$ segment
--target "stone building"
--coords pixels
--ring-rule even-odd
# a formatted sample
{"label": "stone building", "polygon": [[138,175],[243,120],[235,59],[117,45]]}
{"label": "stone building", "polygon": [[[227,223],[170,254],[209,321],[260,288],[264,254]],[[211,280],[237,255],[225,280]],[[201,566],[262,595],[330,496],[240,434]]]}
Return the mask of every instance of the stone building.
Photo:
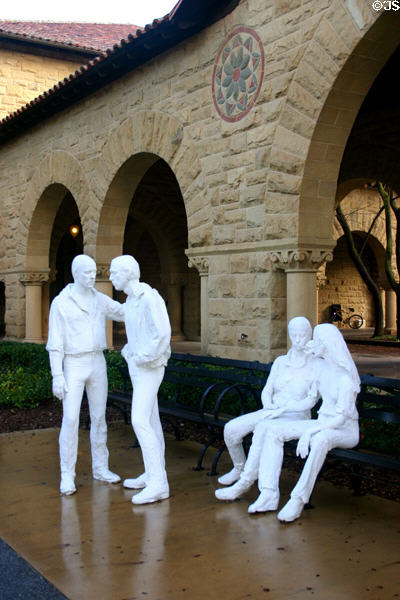
{"label": "stone building", "polygon": [[[304,314],[316,323],[320,295],[322,312],[331,299],[328,288],[317,291],[317,280],[329,279],[329,266],[339,234],[333,220],[336,201],[355,203],[366,214],[364,183],[379,179],[400,190],[397,162],[399,130],[396,100],[377,93],[377,82],[393,81],[398,66],[399,14],[385,3],[376,11],[370,0],[207,0],[200,3],[180,0],[171,13],[142,30],[133,29],[127,38],[102,55],[91,60],[72,75],[0,123],[0,278],[4,284],[6,337],[41,342],[46,334],[49,300],[67,280],[71,256],[81,250],[97,259],[99,287],[111,295],[107,272],[111,258],[124,252],[136,255],[142,267],[143,279],[159,289],[167,301],[175,338],[200,339],[202,352],[230,357],[268,360],[285,351],[287,322],[293,315]],[[69,233],[73,225],[78,236]]]}

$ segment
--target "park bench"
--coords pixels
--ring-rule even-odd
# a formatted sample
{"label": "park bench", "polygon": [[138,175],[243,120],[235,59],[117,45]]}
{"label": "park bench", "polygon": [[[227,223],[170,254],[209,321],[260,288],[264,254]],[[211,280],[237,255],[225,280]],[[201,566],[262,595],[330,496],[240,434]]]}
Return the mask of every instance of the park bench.
{"label": "park bench", "polygon": [[[330,451],[329,457],[338,461],[339,464],[345,463],[350,466],[349,474],[355,495],[361,495],[361,479],[372,480],[387,483],[390,472],[400,473],[400,448],[398,444],[395,454],[385,452],[381,449],[379,432],[375,433],[375,442],[372,438],[371,429],[378,429],[382,426],[388,425],[391,430],[386,432],[386,436],[392,435],[400,441],[400,380],[378,377],[368,374],[361,376],[361,389],[357,398],[357,407],[360,419],[360,444],[354,449],[341,449],[337,448]],[[374,467],[373,475],[361,467]],[[367,449],[363,447],[368,438],[370,438]]]}
{"label": "park bench", "polygon": [[[159,392],[159,408],[161,418],[172,426],[176,439],[181,440],[181,423],[189,422],[195,425],[203,436],[203,443],[195,469],[201,470],[204,456],[209,447],[219,442],[220,447],[214,456],[210,475],[217,475],[217,462],[225,448],[223,444],[223,428],[228,421],[236,416],[261,408],[260,393],[270,372],[271,364],[184,354],[172,354]],[[368,428],[386,424],[395,427],[394,435],[399,435],[400,425],[400,381],[371,375],[361,375],[361,389],[357,401],[362,437]],[[362,438],[359,445],[352,449],[333,449],[328,453],[329,465],[347,470],[355,493],[361,494],[361,479],[376,479],[376,472],[372,477],[364,467],[372,467],[381,473],[400,472],[400,452],[390,456],[373,443],[364,449]],[[120,408],[126,423],[130,422],[131,392],[129,372],[125,365],[120,370],[123,382],[121,391],[109,391],[108,404]],[[288,442],[285,446],[285,455],[294,456],[297,442]],[[251,440],[247,439],[247,447]]]}
{"label": "park bench", "polygon": [[[208,448],[218,442],[223,442],[223,426],[232,418],[261,408],[260,394],[269,373],[272,363],[265,364],[254,361],[244,361],[186,354],[173,353],[165,370],[165,375],[158,394],[160,418],[171,425],[177,440],[181,439],[182,424],[189,422],[197,428],[203,444],[194,470],[201,470],[204,456]],[[122,390],[108,392],[108,405],[117,407],[122,413],[126,423],[130,421],[131,399],[131,383],[127,366],[119,366],[122,379]],[[215,455],[210,474],[216,474],[217,462],[224,449],[223,445]],[[229,404],[229,413],[226,411]]]}

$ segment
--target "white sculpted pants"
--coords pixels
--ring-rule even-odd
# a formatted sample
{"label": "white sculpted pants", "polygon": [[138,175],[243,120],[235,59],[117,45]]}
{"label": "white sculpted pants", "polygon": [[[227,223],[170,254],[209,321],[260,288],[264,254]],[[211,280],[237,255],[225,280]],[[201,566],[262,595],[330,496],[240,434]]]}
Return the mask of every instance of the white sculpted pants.
{"label": "white sculpted pants", "polygon": [[165,366],[149,368],[135,365],[133,360],[129,360],[128,365],[133,387],[132,408],[131,418],[133,427],[142,451],[144,466],[147,479],[147,486],[153,484],[158,487],[162,488],[168,485],[165,467],[165,443],[159,414],[157,393],[164,376]]}
{"label": "white sculpted pants", "polygon": [[[299,479],[290,496],[299,498],[306,504],[309,500],[319,472],[322,467],[328,452],[334,448],[351,448],[358,444],[359,436],[359,428],[357,420],[348,420],[342,427],[334,429],[326,429],[311,436],[310,450]],[[266,431],[261,455],[259,473],[259,490],[267,489],[278,490],[279,486],[279,478],[283,460],[284,442],[289,440],[298,439],[308,430],[314,428],[317,423],[327,421],[317,420],[271,422]]]}
{"label": "white sculpted pants", "polygon": [[[224,440],[234,466],[235,467],[243,466],[246,460],[246,456],[243,447],[242,442],[245,437],[252,432],[263,417],[264,408],[263,409],[242,415],[231,420],[224,426]],[[253,440],[252,444],[254,444],[254,435]],[[258,469],[258,461],[257,463],[257,471]]]}
{"label": "white sculpted pants", "polygon": [[105,415],[108,388],[106,364],[103,352],[92,352],[76,356],[67,354],[64,359],[64,375],[68,391],[65,395],[63,402],[63,417],[59,439],[61,471],[75,477],[75,468],[77,457],[79,420],[79,416],[83,392],[86,386],[91,423],[90,435],[92,458],[92,469],[94,473],[108,468],[107,430]]}
{"label": "white sculpted pants", "polygon": [[[246,461],[241,477],[250,483],[254,483],[258,477],[261,457],[264,447],[264,438],[267,430],[271,424],[282,423],[282,419],[273,420],[265,418],[263,414],[266,409],[262,409],[236,418],[232,420],[225,426],[224,433],[225,442],[235,466]],[[252,442],[246,459],[242,444],[242,439],[253,430]],[[290,413],[290,420],[300,420],[304,413]]]}

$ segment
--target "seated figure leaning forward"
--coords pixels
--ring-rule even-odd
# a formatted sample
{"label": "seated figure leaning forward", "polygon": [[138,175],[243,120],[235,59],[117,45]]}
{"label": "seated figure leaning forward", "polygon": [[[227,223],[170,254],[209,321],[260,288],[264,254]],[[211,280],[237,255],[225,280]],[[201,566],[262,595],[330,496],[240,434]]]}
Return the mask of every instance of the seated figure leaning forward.
{"label": "seated figure leaning forward", "polygon": [[124,318],[128,342],[121,352],[127,362],[133,387],[132,408],[132,425],[140,445],[142,452],[145,471],[138,477],[124,480],[124,487],[131,489],[142,489],[142,491],[132,497],[132,504],[143,504],[165,499],[169,497],[169,488],[165,466],[165,443],[159,415],[157,394],[164,375],[165,367],[171,353],[170,349],[171,329],[168,315],[164,301],[156,290],[139,281],[140,271],[138,263],[132,256],[126,255],[113,258],[110,268],[110,278],[116,290],[123,290],[127,295]]}
{"label": "seated figure leaning forward", "polygon": [[83,392],[86,387],[91,423],[90,434],[93,478],[115,484],[120,481],[120,477],[108,469],[107,429],[105,417],[108,387],[106,364],[103,351],[106,347],[106,319],[122,321],[124,317],[123,305],[94,289],[96,273],[96,262],[86,254],[74,257],[71,267],[74,283],[67,285],[53,301],[50,308],[48,340],[47,344],[53,381],[53,394],[63,402],[63,416],[59,440],[61,475],[60,493],[67,495],[73,494],[76,490],[75,481],[75,469],[77,460],[79,415]]}
{"label": "seated figure leaning forward", "polygon": [[[277,509],[279,501],[279,479],[282,466],[285,441],[298,439],[297,455],[307,459],[300,477],[291,494],[291,498],[278,515],[279,521],[292,522],[300,516],[304,506],[309,500],[319,472],[329,451],[334,448],[351,448],[358,444],[359,436],[358,415],[356,407],[356,400],[360,387],[360,379],[355,365],[340,331],[333,324],[320,324],[315,327],[313,338],[313,354],[322,359],[316,372],[317,394],[323,398],[317,419],[296,421],[282,420],[277,421],[265,420],[255,430],[263,439],[258,477],[261,494],[248,512],[264,512]],[[245,469],[242,474],[243,479],[234,484],[242,489],[235,498],[249,488],[249,480]]]}
{"label": "seated figure leaning forward", "polygon": [[[263,409],[246,414],[233,419],[226,424],[224,430],[224,440],[233,463],[233,469],[218,479],[219,483],[226,485],[231,485],[240,478],[246,463],[246,473],[251,473],[252,484],[257,476],[262,444],[262,437],[256,427],[261,422],[266,419],[276,418],[305,420],[311,418],[310,409],[315,403],[318,398],[313,380],[315,371],[315,359],[310,352],[306,350],[306,345],[311,341],[312,331],[310,323],[304,316],[292,318],[288,325],[288,330],[291,346],[287,354],[276,358],[272,366],[271,371],[261,395]],[[229,500],[237,497],[238,489],[234,487],[215,491],[217,498],[223,500]],[[254,431],[253,438],[247,462],[242,443],[243,438]]]}

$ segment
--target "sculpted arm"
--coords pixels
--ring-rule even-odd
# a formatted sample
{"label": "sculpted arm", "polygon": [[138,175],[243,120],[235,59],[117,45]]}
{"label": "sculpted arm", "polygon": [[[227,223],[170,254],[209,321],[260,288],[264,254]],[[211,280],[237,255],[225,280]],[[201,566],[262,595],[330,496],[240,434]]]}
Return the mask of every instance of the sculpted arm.
{"label": "sculpted arm", "polygon": [[145,305],[145,311],[148,328],[150,334],[146,344],[146,350],[137,358],[137,364],[145,365],[151,363],[159,358],[169,348],[171,336],[171,329],[167,310],[164,302],[156,291],[154,290],[144,299]]}
{"label": "sculpted arm", "polygon": [[314,381],[311,386],[307,394],[303,399],[292,401],[290,401],[283,407],[274,411],[270,418],[275,418],[284,415],[287,411],[288,413],[299,412],[303,412],[310,409],[314,407],[320,396],[316,382]]}
{"label": "sculpted arm", "polygon": [[116,321],[121,322],[125,320],[125,305],[108,297],[108,296],[104,295],[106,314],[107,319]]}
{"label": "sculpted arm", "polygon": [[278,364],[276,359],[272,365],[271,370],[265,385],[261,393],[261,398],[262,404],[265,409],[273,409],[273,399],[274,387],[278,372]]}
{"label": "sculpted arm", "polygon": [[356,397],[350,381],[342,380],[339,384],[339,391],[336,409],[336,414],[332,419],[321,421],[319,419],[315,421],[315,425],[301,436],[297,445],[296,454],[302,458],[305,458],[308,454],[311,437],[317,433],[329,429],[336,429],[342,427],[351,417],[353,407],[354,408]]}
{"label": "sculpted arm", "polygon": [[50,310],[49,321],[49,333],[47,347],[49,354],[50,365],[52,376],[52,387],[53,395],[62,401],[65,395],[68,390],[65,382],[63,370],[64,346],[64,342],[62,322],[60,311],[57,303],[53,302]]}

